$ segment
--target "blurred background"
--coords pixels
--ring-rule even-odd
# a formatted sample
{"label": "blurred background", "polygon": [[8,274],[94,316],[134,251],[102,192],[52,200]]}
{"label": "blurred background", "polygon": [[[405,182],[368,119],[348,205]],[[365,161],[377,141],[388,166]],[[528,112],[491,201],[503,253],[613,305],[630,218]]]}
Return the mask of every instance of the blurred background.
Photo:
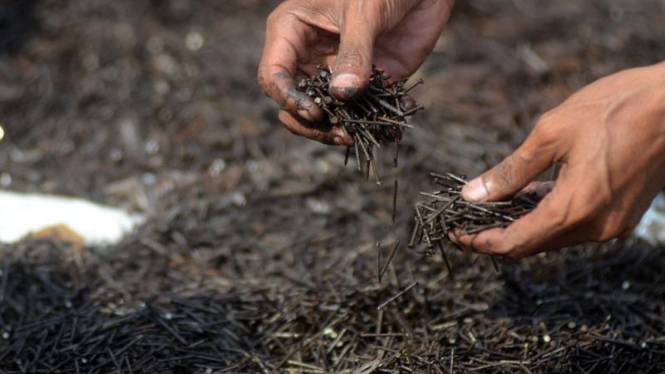
{"label": "blurred background", "polygon": [[[391,168],[392,148],[387,149],[379,166],[384,184],[367,181],[352,166],[343,167],[345,149],[325,146],[289,134],[277,120],[277,106],[262,94],[255,81],[263,43],[266,17],[281,1],[255,0],[3,0],[0,7],[0,189],[81,197],[143,214],[147,223],[110,249],[92,246],[73,249],[55,239],[32,239],[1,246],[0,253],[5,264],[20,264],[96,286],[84,297],[99,301],[100,310],[115,312],[120,304],[125,313],[147,298],[160,300],[168,294],[213,296],[243,293],[251,301],[259,290],[278,309],[295,295],[314,300],[337,298],[353,306],[358,293],[338,291],[370,288],[365,307],[352,308],[357,326],[374,326],[377,316],[373,307],[416,279],[421,285],[415,296],[394,304],[407,321],[453,322],[471,317],[484,323],[484,331],[473,324],[436,330],[413,325],[415,342],[424,334],[441,335],[442,356],[455,347],[469,349],[468,330],[480,337],[494,326],[507,326],[538,337],[562,321],[602,328],[614,339],[627,334],[636,342],[663,336],[664,288],[661,281],[665,256],[636,241],[578,248],[519,262],[502,261],[502,274],[495,274],[487,258],[453,253],[452,258],[458,277],[452,281],[438,256],[428,257],[417,251],[400,250],[382,284],[376,281],[376,241],[382,242],[384,258],[395,239],[407,240],[412,209],[420,191],[430,190],[429,171],[477,174],[500,161],[522,142],[539,116],[588,83],[609,73],[665,61],[665,4],[662,0],[460,1],[434,52],[417,75],[426,81],[412,95],[427,108],[411,120],[416,129],[406,132],[397,169]],[[291,321],[252,322],[252,332],[276,329],[305,331],[329,317],[315,302],[297,309]],[[260,349],[268,367],[276,368],[289,349],[268,342]],[[390,224],[393,179],[400,179],[397,225]],[[360,344],[356,361],[338,367],[360,367],[377,353]],[[32,319],[43,318],[16,290],[15,305],[23,305]],[[575,350],[568,347],[558,362],[562,368],[573,367]],[[557,299],[547,315],[565,315],[564,320],[542,318],[544,300]],[[0,307],[4,322],[16,320],[16,313]],[[400,317],[386,317],[386,323],[400,330]],[[298,359],[312,364],[309,352]],[[333,349],[325,360],[335,361]],[[402,340],[390,342],[399,350]],[[580,307],[579,300],[594,300]]]}

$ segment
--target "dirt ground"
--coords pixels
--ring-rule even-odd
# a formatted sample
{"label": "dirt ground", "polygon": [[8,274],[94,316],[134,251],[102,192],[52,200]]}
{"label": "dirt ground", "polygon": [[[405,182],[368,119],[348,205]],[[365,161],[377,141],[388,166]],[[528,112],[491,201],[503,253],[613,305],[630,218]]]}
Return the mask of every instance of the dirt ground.
{"label": "dirt ground", "polygon": [[[611,72],[665,61],[665,4],[662,0],[468,1],[460,3],[434,52],[419,73],[427,83],[412,93],[427,109],[412,119],[416,128],[406,133],[397,170],[390,167],[391,149],[384,153],[382,186],[365,180],[350,166],[344,169],[344,149],[321,145],[292,135],[278,123],[276,105],[260,93],[255,77],[263,43],[266,16],[280,1],[246,0],[26,0],[0,3],[0,121],[7,134],[0,142],[0,188],[78,196],[150,214],[149,222],[113,248],[75,248],[53,240],[27,241],[1,247],[0,332],[43,319],[76,290],[74,304],[93,302],[95,312],[107,319],[131,313],[146,300],[164,306],[174,298],[230,298],[263,310],[256,318],[243,320],[242,354],[225,358],[226,372],[351,372],[488,373],[501,372],[665,373],[665,314],[664,253],[634,241],[585,246],[518,262],[500,260],[501,274],[495,273],[488,258],[451,253],[456,278],[452,280],[439,257],[401,249],[381,283],[377,281],[377,240],[381,243],[383,262],[394,240],[408,241],[410,218],[420,190],[430,190],[429,171],[477,174],[501,160],[524,139],[539,116],[588,83]],[[22,373],[16,337],[0,342],[0,373]],[[32,305],[44,279],[59,285],[47,309]],[[393,178],[400,178],[397,225],[390,224]],[[416,281],[420,285],[379,312],[376,307]],[[207,372],[203,367],[169,368],[173,373]]]}

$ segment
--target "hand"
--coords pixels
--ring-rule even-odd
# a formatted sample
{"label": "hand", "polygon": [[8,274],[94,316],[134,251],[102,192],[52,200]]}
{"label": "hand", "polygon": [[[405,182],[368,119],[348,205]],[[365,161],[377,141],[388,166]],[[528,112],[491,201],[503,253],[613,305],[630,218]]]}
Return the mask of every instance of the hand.
{"label": "hand", "polygon": [[291,132],[328,144],[353,145],[353,139],[339,126],[326,127],[320,123],[323,113],[310,97],[296,90],[296,79],[317,74],[316,65],[332,66],[334,72],[331,83],[331,92],[341,100],[352,99],[368,85],[373,63],[384,70],[396,80],[408,77],[418,69],[433,48],[447,20],[454,0],[379,0],[369,1],[347,0],[289,0],[280,5],[268,18],[266,42],[258,74],[258,81],[263,91],[281,105],[280,119]]}
{"label": "hand", "polygon": [[573,95],[560,106],[542,116],[532,133],[516,151],[495,167],[469,183],[463,190],[464,198],[471,201],[499,200],[515,194],[554,163],[562,162],[562,169],[553,189],[540,203],[535,210],[504,229],[493,229],[474,235],[465,235],[461,232],[453,233],[451,238],[464,246],[483,253],[519,258],[545,251],[592,241],[603,242],[613,238],[629,236],[658,192],[665,184],[665,63],[653,66],[629,70],[601,79]]}

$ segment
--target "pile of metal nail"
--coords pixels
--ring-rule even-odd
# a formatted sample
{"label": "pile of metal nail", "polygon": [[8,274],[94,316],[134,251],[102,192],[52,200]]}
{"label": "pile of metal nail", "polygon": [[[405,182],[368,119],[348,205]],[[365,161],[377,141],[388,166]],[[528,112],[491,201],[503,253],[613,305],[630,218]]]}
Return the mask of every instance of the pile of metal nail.
{"label": "pile of metal nail", "polygon": [[125,312],[101,312],[101,299],[89,299],[91,289],[73,289],[69,283],[37,268],[18,263],[5,268],[3,276],[3,294],[0,300],[0,373],[210,373],[233,369],[234,365],[252,359],[251,354],[258,344],[250,322],[264,317],[266,308],[240,299],[234,295],[222,298],[172,298],[158,306],[147,303],[137,309]]}
{"label": "pile of metal nail", "polygon": [[410,249],[417,245],[425,244],[430,252],[437,245],[451,274],[452,270],[445,253],[445,247],[456,244],[449,239],[449,234],[454,230],[460,230],[467,234],[473,234],[493,228],[506,227],[516,220],[534,209],[537,203],[523,195],[519,196],[507,201],[475,203],[469,202],[462,198],[462,189],[467,182],[464,175],[430,173],[434,183],[441,187],[432,193],[420,192],[424,196],[430,198],[429,202],[416,204],[415,209],[414,226],[409,244]]}
{"label": "pile of metal nail", "polygon": [[[412,89],[423,82],[421,78],[407,88],[407,79],[390,83],[390,77],[385,75],[385,71],[374,68],[367,88],[359,97],[347,102],[338,100],[330,91],[330,82],[333,72],[330,67],[318,67],[319,74],[308,79],[304,79],[299,82],[298,88],[314,99],[315,103],[321,107],[326,114],[325,119],[329,125],[341,125],[354,140],[354,149],[358,170],[361,171],[364,163],[367,177],[372,169],[378,184],[379,178],[374,152],[374,148],[380,149],[383,143],[396,142],[395,161],[396,165],[399,142],[402,138],[403,130],[412,126],[407,123],[406,118],[425,108],[406,96]],[[345,164],[348,160],[352,148],[347,148]]]}
{"label": "pile of metal nail", "polygon": [[[154,271],[169,252],[144,251],[108,254],[112,260],[78,269],[70,263],[51,258],[44,262],[33,252],[30,257],[41,265],[12,260],[3,263],[0,275],[0,374],[37,373],[295,373],[541,373],[661,373],[665,371],[665,327],[662,276],[665,258],[662,252],[644,248],[608,248],[557,256],[542,256],[518,262],[506,262],[499,276],[488,263],[470,261],[469,254],[451,253],[457,268],[454,282],[434,261],[405,262],[397,240],[390,249],[375,247],[385,260],[376,261],[372,248],[348,258],[348,252],[330,250],[328,256],[307,256],[314,247],[304,244],[286,248],[285,253],[296,250],[305,267],[295,272],[284,262],[277,267],[261,262],[263,272],[253,268],[255,261],[237,262],[246,279],[233,285],[233,291],[217,292],[227,281],[220,273],[209,286],[172,259],[167,271]],[[292,282],[270,276],[274,271],[301,276]],[[206,275],[218,266],[206,260]],[[198,293],[183,295],[183,288],[191,288]],[[330,261],[344,265],[331,270]],[[161,283],[157,294],[151,285]],[[149,270],[139,270],[149,260]],[[134,305],[142,299],[147,305]]]}

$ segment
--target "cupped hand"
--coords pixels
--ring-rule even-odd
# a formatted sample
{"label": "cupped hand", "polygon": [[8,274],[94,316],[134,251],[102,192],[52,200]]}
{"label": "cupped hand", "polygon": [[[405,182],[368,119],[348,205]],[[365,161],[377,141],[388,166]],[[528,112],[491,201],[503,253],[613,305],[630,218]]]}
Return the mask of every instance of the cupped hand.
{"label": "cupped hand", "polygon": [[592,241],[601,242],[615,238],[629,236],[660,189],[665,186],[665,63],[657,65],[624,71],[599,80],[573,95],[560,106],[542,116],[532,133],[516,151],[495,167],[469,183],[463,190],[464,198],[471,201],[491,201],[509,197],[522,189],[553,164],[561,162],[562,166],[559,176],[553,188],[534,210],[504,229],[493,229],[474,235],[464,235],[463,231],[452,234],[451,239],[478,252],[519,258],[545,251]]}
{"label": "cupped hand", "polygon": [[341,100],[351,99],[360,93],[368,85],[373,63],[384,70],[395,80],[407,78],[418,69],[432,50],[447,20],[454,0],[380,0],[370,1],[348,0],[288,0],[279,6],[268,18],[266,41],[258,74],[258,81],[263,91],[281,106],[279,118],[291,132],[328,144],[353,145],[353,140],[341,127],[325,125],[321,120],[323,113],[311,98],[296,89],[296,80],[317,73],[317,65],[334,67],[330,91]]}

